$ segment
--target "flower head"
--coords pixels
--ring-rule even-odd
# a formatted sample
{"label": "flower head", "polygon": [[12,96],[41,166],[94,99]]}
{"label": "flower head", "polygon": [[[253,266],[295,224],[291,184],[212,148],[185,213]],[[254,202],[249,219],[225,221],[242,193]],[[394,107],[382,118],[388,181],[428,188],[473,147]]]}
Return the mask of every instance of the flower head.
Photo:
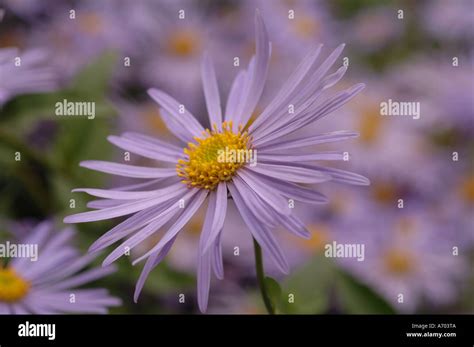
{"label": "flower head", "polygon": [[16,48],[4,48],[0,50],[0,74],[2,77],[0,81],[0,106],[14,96],[22,94],[51,91],[58,86],[58,78],[56,73],[51,68],[46,65],[47,55],[45,51],[41,50],[29,50],[20,55]]}
{"label": "flower head", "polygon": [[[465,280],[465,275],[469,268],[465,258],[452,252],[455,245],[466,245],[464,237],[457,232],[450,232],[450,222],[443,221],[438,215],[417,208],[409,213],[385,213],[381,211],[377,212],[382,218],[375,223],[365,216],[342,221],[338,231],[333,235],[341,243],[357,243],[365,245],[365,259],[363,263],[351,258],[339,258],[338,262],[361,280],[387,299],[397,311],[408,313],[414,312],[423,303],[433,305],[445,305],[453,301],[458,293],[459,284]],[[347,225],[351,226],[349,233]]]}
{"label": "flower head", "polygon": [[77,287],[103,277],[114,271],[114,267],[95,268],[80,272],[96,257],[92,255],[80,256],[76,249],[69,244],[74,233],[70,228],[54,233],[50,222],[43,222],[35,227],[29,232],[29,236],[20,240],[21,244],[9,245],[16,247],[37,247],[36,255],[32,257],[14,257],[6,264],[0,264],[0,314],[29,314],[86,313],[107,313],[108,307],[120,305],[120,300],[109,295],[105,289],[83,289]]}
{"label": "flower head", "polygon": [[239,168],[243,166],[245,162],[242,160],[226,160],[219,154],[224,151],[235,151],[234,153],[249,151],[251,144],[248,133],[242,131],[242,126],[235,134],[232,130],[232,122],[223,122],[220,132],[214,123],[214,130],[207,129],[203,132],[203,136],[194,138],[197,143],[189,143],[187,148],[183,149],[187,159],[179,159],[177,166],[177,175],[183,178],[183,182],[192,187],[214,190],[219,183],[230,181]]}
{"label": "flower head", "polygon": [[[154,246],[135,261],[148,259],[136,286],[136,300],[150,271],[166,256],[181,230],[207,199],[208,205],[199,244],[198,271],[198,303],[201,311],[206,311],[212,268],[217,278],[223,278],[221,239],[229,194],[252,235],[281,272],[288,273],[288,263],[273,234],[273,229],[279,225],[296,235],[307,238],[311,235],[298,217],[293,214],[289,200],[312,204],[326,203],[326,197],[305,185],[329,181],[362,185],[368,184],[368,180],[362,176],[338,169],[327,168],[311,163],[320,160],[343,160],[343,153],[307,151],[314,145],[352,138],[358,134],[344,131],[294,138],[297,131],[339,108],[365,87],[360,84],[331,96],[326,96],[326,90],[340,80],[347,69],[343,66],[334,73],[325,75],[341,54],[343,45],[339,47],[322,62],[318,62],[321,46],[316,47],[303,60],[278,93],[256,120],[250,124],[249,120],[263,92],[271,53],[271,47],[262,17],[256,12],[256,52],[247,69],[239,72],[234,80],[223,113],[213,64],[206,54],[202,66],[202,80],[211,129],[205,129],[183,105],[162,91],[150,88],[149,95],[161,106],[160,113],[170,131],[183,141],[182,148],[145,135],[130,133],[109,137],[110,142],[125,150],[163,163],[162,167],[143,167],[99,161],[87,161],[80,163],[83,167],[115,175],[146,179],[144,183],[112,190],[94,189],[76,189],[100,198],[88,205],[96,210],[65,217],[65,223],[88,222],[133,215],[102,236],[91,247],[92,251],[103,249],[120,240],[127,239],[105,259],[104,264],[109,264],[165,226],[167,230]],[[258,162],[241,161],[238,152],[258,151]],[[230,156],[220,159],[220,151],[234,150]],[[169,183],[165,186],[155,187],[163,181]]]}

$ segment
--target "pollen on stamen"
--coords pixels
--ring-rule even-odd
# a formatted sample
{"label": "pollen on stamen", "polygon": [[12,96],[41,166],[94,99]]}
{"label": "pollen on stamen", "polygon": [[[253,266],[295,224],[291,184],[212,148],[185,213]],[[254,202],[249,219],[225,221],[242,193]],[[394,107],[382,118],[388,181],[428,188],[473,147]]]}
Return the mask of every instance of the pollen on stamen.
{"label": "pollen on stamen", "polygon": [[187,148],[184,148],[185,159],[180,159],[176,165],[177,175],[182,178],[182,182],[190,187],[212,190],[221,182],[230,181],[240,167],[246,163],[236,160],[222,160],[220,155],[221,151],[247,151],[251,149],[251,139],[247,132],[243,132],[243,127],[239,125],[237,132],[233,132],[233,124],[230,120],[229,122],[223,122],[220,130],[216,123],[211,126],[213,130],[207,129],[202,132],[202,137],[194,137],[195,143],[189,142]]}
{"label": "pollen on stamen", "polygon": [[30,283],[17,274],[12,268],[0,268],[0,302],[14,302],[19,301],[28,294],[30,287]]}

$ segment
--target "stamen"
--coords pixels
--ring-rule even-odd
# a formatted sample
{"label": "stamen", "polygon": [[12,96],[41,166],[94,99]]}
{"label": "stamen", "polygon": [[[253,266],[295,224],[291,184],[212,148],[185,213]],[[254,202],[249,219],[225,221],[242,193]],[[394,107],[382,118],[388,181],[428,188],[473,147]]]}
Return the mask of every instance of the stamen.
{"label": "stamen", "polygon": [[30,283],[18,275],[13,268],[0,268],[0,302],[14,302],[19,301],[26,296],[29,291],[30,287]]}
{"label": "stamen", "polygon": [[239,168],[246,163],[235,158],[230,160],[222,154],[231,151],[249,151],[251,146],[251,139],[247,132],[242,132],[242,125],[236,133],[232,132],[233,125],[232,121],[226,121],[222,123],[222,130],[219,130],[216,124],[211,125],[212,131],[208,129],[204,130],[202,138],[194,137],[197,144],[193,143],[188,143],[188,147],[183,150],[187,158],[179,160],[176,168],[178,176],[183,178],[182,182],[191,187],[213,190],[221,182],[230,181]]}

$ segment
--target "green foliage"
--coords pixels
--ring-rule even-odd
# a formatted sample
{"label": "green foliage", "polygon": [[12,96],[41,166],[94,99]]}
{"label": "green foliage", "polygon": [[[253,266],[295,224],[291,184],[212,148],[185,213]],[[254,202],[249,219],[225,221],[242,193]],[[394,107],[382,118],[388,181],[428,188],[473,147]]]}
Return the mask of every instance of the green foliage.
{"label": "green foliage", "polygon": [[299,314],[321,314],[332,312],[355,314],[394,314],[395,310],[380,295],[339,267],[331,260],[321,255],[315,255],[311,260],[295,271],[282,282],[282,290],[274,280],[266,282],[268,291],[272,294],[272,300],[277,300],[277,307],[282,313]]}
{"label": "green foliage", "polygon": [[[79,160],[96,159],[110,157],[111,146],[107,144],[106,137],[111,131],[110,118],[115,114],[105,97],[115,58],[114,53],[105,53],[82,70],[67,88],[51,93],[19,96],[8,103],[0,110],[0,192],[4,192],[0,208],[0,214],[9,218],[18,218],[23,216],[35,216],[41,219],[54,213],[60,213],[69,207],[68,201],[72,197],[70,190],[75,187],[99,183],[101,175],[78,167]],[[55,116],[55,103],[64,101],[95,101],[96,113],[94,120],[90,120],[85,117]],[[44,145],[36,146],[30,138],[40,131],[37,127],[47,120],[54,129]],[[16,152],[21,153],[21,161],[14,161]],[[16,206],[22,206],[20,215]],[[83,199],[76,194],[75,199]]]}
{"label": "green foliage", "polygon": [[336,271],[337,277],[336,286],[340,303],[344,313],[357,314],[392,314],[396,313],[389,303],[375,292],[374,290],[359,281],[354,277],[347,273],[341,270]]}
{"label": "green foliage", "polygon": [[334,13],[338,15],[343,18],[349,18],[354,16],[363,10],[367,10],[368,8],[375,7],[383,6],[388,4],[392,1],[388,0],[359,0],[355,1],[339,0],[334,0],[330,2],[330,4],[334,11]]}
{"label": "green foliage", "polygon": [[264,282],[265,288],[273,307],[278,310],[280,303],[282,299],[282,290],[278,282],[274,279],[270,277],[265,277]]}
{"label": "green foliage", "polygon": [[283,294],[280,306],[283,313],[316,314],[324,313],[329,307],[329,302],[328,298],[332,280],[334,276],[334,264],[326,258],[320,255],[316,255],[299,269],[295,270],[282,284]]}

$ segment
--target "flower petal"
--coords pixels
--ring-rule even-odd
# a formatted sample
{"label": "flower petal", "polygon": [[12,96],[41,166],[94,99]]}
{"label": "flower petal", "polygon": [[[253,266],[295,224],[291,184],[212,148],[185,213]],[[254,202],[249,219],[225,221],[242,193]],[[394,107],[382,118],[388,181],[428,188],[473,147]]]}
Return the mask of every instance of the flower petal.
{"label": "flower petal", "polygon": [[91,209],[102,209],[117,206],[127,202],[126,200],[110,199],[97,199],[95,200],[89,201],[86,206]]}
{"label": "flower petal", "polygon": [[157,146],[153,147],[149,145],[148,146],[128,138],[121,137],[115,136],[108,136],[107,138],[109,142],[122,149],[139,155],[144,157],[161,161],[176,163],[181,156],[182,155],[178,156],[174,154],[170,154],[165,148],[161,149]]}
{"label": "flower petal", "polygon": [[186,143],[193,141],[195,135],[182,126],[173,115],[162,108],[160,108],[160,115],[164,123],[169,131],[179,139],[183,142]]}
{"label": "flower petal", "polygon": [[134,295],[134,302],[136,303],[143,288],[145,282],[149,274],[166,256],[169,252],[177,237],[172,238],[162,249],[154,253],[148,258],[146,263],[144,267],[136,284]]}
{"label": "flower petal", "polygon": [[152,221],[164,211],[174,204],[175,204],[175,201],[169,201],[169,202],[150,207],[138,212],[117,225],[96,240],[89,248],[89,252],[96,252],[107,247],[121,239],[131,234],[137,230],[143,227]]}
{"label": "flower petal", "polygon": [[292,183],[261,175],[257,174],[260,175],[260,179],[277,191],[282,195],[287,198],[307,203],[314,204],[322,204],[328,202],[328,198],[322,194],[312,189],[306,188]]}
{"label": "flower petal", "polygon": [[77,188],[72,190],[72,192],[84,192],[90,195],[103,198],[111,199],[128,200],[132,200],[145,199],[155,197],[163,193],[163,190],[139,191],[122,191],[102,189],[82,188]]}
{"label": "flower petal", "polygon": [[141,261],[160,249],[169,241],[176,235],[179,233],[184,226],[192,217],[205,200],[208,194],[207,190],[198,190],[197,194],[191,198],[189,204],[175,222],[163,236],[161,240],[149,251],[134,261],[133,264],[135,264]]}
{"label": "flower petal", "polygon": [[275,212],[274,214],[276,219],[278,220],[280,224],[284,227],[290,232],[297,236],[307,239],[311,239],[311,234],[306,227],[299,219],[299,218],[293,215],[287,216],[282,216],[279,214]]}
{"label": "flower petal", "polygon": [[210,285],[211,273],[211,264],[212,252],[204,250],[206,243],[212,231],[213,224],[216,216],[216,211],[217,193],[211,195],[204,222],[199,243],[197,274],[198,305],[201,312],[205,312],[207,308]]}
{"label": "flower petal", "polygon": [[225,120],[227,121],[231,120],[236,113],[239,105],[240,98],[244,91],[244,85],[247,78],[247,73],[245,70],[241,70],[234,79],[231,87],[226,105],[225,114]]}
{"label": "flower petal", "polygon": [[322,45],[319,45],[309,52],[282,86],[277,94],[259,116],[252,124],[249,128],[249,132],[253,133],[263,124],[267,123],[268,118],[277,110],[281,109],[288,97],[291,96],[294,91],[299,85],[302,80],[307,76],[310,69],[314,66],[321,51]]}
{"label": "flower petal", "polygon": [[259,146],[258,150],[260,153],[279,152],[282,150],[285,150],[298,148],[311,146],[326,143],[344,140],[357,137],[359,133],[348,131],[336,131],[333,132],[317,135],[301,138],[284,141],[282,142],[280,138],[276,140],[267,143],[263,146]]}
{"label": "flower petal", "polygon": [[253,141],[254,146],[259,146],[292,133],[311,123],[316,121],[341,107],[361,91],[366,86],[363,84],[359,84],[338,93],[321,103],[316,103],[304,112],[304,114],[297,118],[293,118],[283,126],[267,135]]}
{"label": "flower petal", "polygon": [[224,277],[223,259],[222,254],[222,229],[218,234],[213,247],[211,251],[212,251],[212,265],[215,275],[218,279],[223,279]]}
{"label": "flower petal", "polygon": [[233,183],[247,203],[250,209],[254,214],[257,219],[264,224],[272,228],[277,226],[275,219],[272,212],[272,207],[270,206],[253,191],[240,177],[236,176],[233,180]]}
{"label": "flower petal", "polygon": [[370,185],[370,180],[362,175],[340,169],[323,167],[311,165],[316,169],[331,175],[333,181],[338,183],[342,183],[354,185]]}
{"label": "flower petal", "polygon": [[259,154],[259,161],[271,161],[292,163],[295,162],[318,161],[325,160],[323,161],[334,160],[344,160],[345,153],[343,152],[328,151],[330,152],[320,152],[308,154],[301,154],[295,155],[283,153],[275,154]]}
{"label": "flower petal", "polygon": [[202,126],[190,112],[185,109],[180,110],[182,105],[173,98],[167,94],[155,88],[148,89],[148,94],[168,112],[170,113],[179,124],[190,132],[195,136],[200,136],[204,130]]}
{"label": "flower petal", "polygon": [[170,192],[161,196],[141,200],[123,204],[118,206],[99,210],[80,213],[74,215],[68,216],[64,218],[64,223],[79,223],[103,220],[131,214],[144,209],[167,201],[181,194],[182,194],[184,186],[176,184],[174,192]]}
{"label": "flower petal", "polygon": [[259,180],[259,176],[247,169],[243,168],[238,171],[238,175],[243,179],[254,192],[277,211],[283,215],[287,215],[291,212],[289,208],[286,200],[263,181]]}
{"label": "flower petal", "polygon": [[179,206],[175,203],[152,218],[148,224],[128,239],[126,240],[113,251],[109,254],[103,262],[103,266],[106,266],[112,263],[125,254],[130,251],[139,244],[145,241],[149,237],[156,232],[179,212]]}
{"label": "flower petal", "polygon": [[235,203],[243,219],[249,228],[253,236],[262,248],[271,258],[280,270],[285,274],[289,272],[289,266],[287,261],[273,235],[271,231],[266,228],[263,224],[259,223],[248,207],[246,203],[238,191],[233,184],[228,184],[228,188],[231,193]]}
{"label": "flower petal", "polygon": [[[257,140],[265,136],[270,134],[277,129],[283,127],[292,120],[299,118],[301,113],[305,111],[309,107],[316,102],[323,90],[329,88],[342,78],[347,68],[343,66],[335,73],[324,78],[323,77],[334,63],[341,53],[344,47],[344,44],[336,48],[320,66],[314,65],[310,68],[316,71],[310,71],[302,80],[298,88],[294,89],[293,94],[285,95],[283,102],[277,112],[273,112],[272,121],[263,123],[259,129],[252,132],[254,139]],[[292,103],[297,112],[289,116],[286,110],[288,104]]]}
{"label": "flower petal", "polygon": [[158,146],[160,150],[164,150],[169,151],[171,155],[175,155],[179,156],[183,152],[182,148],[174,145],[168,142],[159,140],[159,139],[144,134],[133,132],[123,132],[122,137],[137,141],[147,145]]}
{"label": "flower petal", "polygon": [[254,166],[248,166],[248,169],[255,172],[268,176],[287,181],[299,183],[318,183],[327,181],[331,179],[331,176],[323,173],[319,171],[287,165],[269,164],[260,162]]}
{"label": "flower petal", "polygon": [[205,234],[204,245],[204,252],[207,252],[209,248],[214,242],[219,233],[223,227],[226,214],[227,204],[227,188],[225,182],[220,182],[217,188],[215,193],[211,191],[210,198],[210,204],[208,208],[212,208],[215,212],[209,234]]}
{"label": "flower petal", "polygon": [[249,67],[248,74],[249,86],[244,91],[244,101],[235,115],[236,123],[239,123],[243,125],[247,124],[262,94],[265,85],[271,51],[271,47],[265,25],[258,10],[255,17],[256,52],[254,70]]}
{"label": "flower petal", "polygon": [[204,56],[201,68],[201,72],[204,94],[210,122],[211,129],[215,123],[220,131],[222,127],[222,114],[221,105],[217,81],[212,61],[207,52]]}
{"label": "flower petal", "polygon": [[83,272],[79,274],[60,281],[53,285],[48,285],[48,290],[64,290],[82,285],[96,280],[104,277],[114,272],[118,269],[114,266],[103,267],[93,268],[87,271]]}

